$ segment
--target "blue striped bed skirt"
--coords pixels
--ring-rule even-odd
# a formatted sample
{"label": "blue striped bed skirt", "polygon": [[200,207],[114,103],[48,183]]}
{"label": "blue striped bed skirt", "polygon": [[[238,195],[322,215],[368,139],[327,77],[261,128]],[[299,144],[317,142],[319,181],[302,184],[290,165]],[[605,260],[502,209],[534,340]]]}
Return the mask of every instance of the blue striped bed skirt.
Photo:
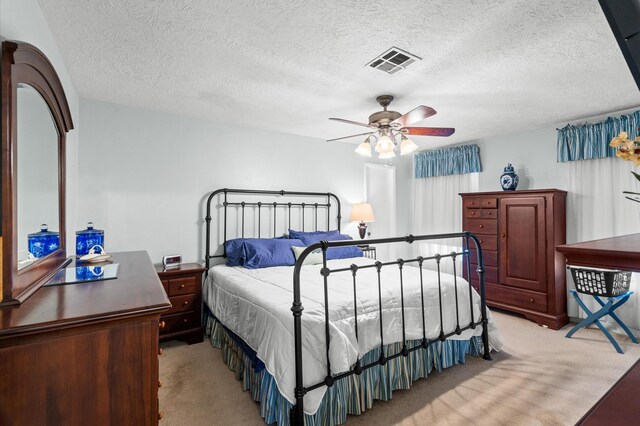
{"label": "blue striped bed skirt", "polygon": [[[345,423],[348,414],[357,415],[372,407],[374,400],[390,400],[395,389],[409,389],[413,381],[427,377],[434,369],[439,372],[456,364],[464,364],[466,355],[481,357],[483,352],[482,338],[478,336],[467,340],[448,340],[432,344],[426,349],[411,352],[407,357],[398,357],[388,361],[384,366],[378,365],[363,371],[361,375],[352,375],[336,381],[332,387],[328,388],[316,413],[312,415],[305,414],[305,422],[307,426],[333,426]],[[289,425],[289,413],[292,405],[279,391],[272,375],[266,370],[254,351],[237,336],[223,326],[211,313],[207,311],[206,326],[206,333],[213,347],[222,349],[224,361],[242,383],[243,390],[251,392],[252,399],[260,404],[260,413],[267,424]],[[376,348],[364,355],[362,359],[363,364],[374,362],[379,358],[380,348]],[[385,346],[385,354],[399,353],[402,348],[401,342]],[[419,344],[420,340],[410,341],[409,348]]]}

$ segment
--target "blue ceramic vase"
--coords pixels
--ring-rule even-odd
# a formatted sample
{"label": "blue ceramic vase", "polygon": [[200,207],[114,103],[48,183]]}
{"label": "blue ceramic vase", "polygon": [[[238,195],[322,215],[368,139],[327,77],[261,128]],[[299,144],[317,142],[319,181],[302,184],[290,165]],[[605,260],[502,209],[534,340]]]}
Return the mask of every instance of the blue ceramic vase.
{"label": "blue ceramic vase", "polygon": [[518,183],[519,177],[515,172],[513,166],[509,163],[504,169],[504,173],[500,177],[500,182],[501,186],[504,191],[512,191],[516,190]]}

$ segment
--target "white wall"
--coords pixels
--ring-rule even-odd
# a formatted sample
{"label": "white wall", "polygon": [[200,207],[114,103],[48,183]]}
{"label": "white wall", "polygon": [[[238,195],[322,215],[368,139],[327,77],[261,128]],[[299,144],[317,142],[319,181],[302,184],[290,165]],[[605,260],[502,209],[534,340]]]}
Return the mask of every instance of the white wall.
{"label": "white wall", "polygon": [[471,142],[479,145],[483,172],[480,175],[480,191],[502,191],[498,180],[508,162],[511,163],[519,176],[518,190],[551,188],[566,189],[566,171],[564,164],[556,162],[556,128],[552,126],[536,130],[499,136]]}
{"label": "white wall", "polygon": [[204,247],[203,204],[206,193],[219,188],[238,188],[299,190],[333,192],[343,200],[343,229],[357,236],[354,224],[348,224],[351,204],[362,201],[364,183],[363,158],[353,153],[354,145],[341,143],[329,144],[323,140],[261,130],[230,126],[159,112],[82,99],[81,104],[82,134],[79,155],[79,223],[93,221],[97,228],[105,230],[106,251],[147,250],[154,262],[160,262],[163,255],[181,253],[185,261],[202,260]]}
{"label": "white wall", "polygon": [[41,10],[36,0],[1,0],[0,5],[0,37],[6,39],[27,42],[37,47],[46,55],[53,65],[63,85],[69,105],[75,129],[68,133],[66,149],[66,217],[67,239],[67,254],[74,254],[75,231],[77,226],[77,216],[78,144],[78,138],[80,125],[79,112],[79,97],[74,87],[57,45]]}

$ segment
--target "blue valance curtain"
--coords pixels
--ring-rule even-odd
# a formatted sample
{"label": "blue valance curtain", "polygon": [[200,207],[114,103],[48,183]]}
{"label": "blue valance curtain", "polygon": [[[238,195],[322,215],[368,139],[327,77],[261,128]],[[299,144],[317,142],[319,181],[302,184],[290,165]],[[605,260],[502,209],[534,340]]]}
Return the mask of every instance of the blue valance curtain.
{"label": "blue valance curtain", "polygon": [[476,145],[465,145],[435,150],[421,152],[415,155],[414,159],[415,169],[415,178],[423,178],[480,172],[482,171],[480,159],[479,147]]}
{"label": "blue valance curtain", "polygon": [[615,157],[616,149],[609,146],[609,142],[622,131],[626,131],[631,139],[635,138],[638,134],[638,129],[640,126],[640,109],[630,114],[614,118],[610,117],[604,121],[592,124],[586,124],[578,126],[569,125],[557,130],[557,162],[564,162],[610,157]]}

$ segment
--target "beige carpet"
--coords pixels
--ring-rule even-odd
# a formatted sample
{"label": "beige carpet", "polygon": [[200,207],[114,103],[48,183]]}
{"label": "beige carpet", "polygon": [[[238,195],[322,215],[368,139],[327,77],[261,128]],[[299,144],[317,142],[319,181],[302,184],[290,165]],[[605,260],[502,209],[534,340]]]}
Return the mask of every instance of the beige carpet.
{"label": "beige carpet", "polygon": [[[546,330],[520,317],[494,312],[504,344],[502,352],[493,354],[493,361],[489,362],[471,357],[466,365],[459,365],[415,382],[411,390],[394,392],[391,402],[376,401],[372,409],[360,416],[349,416],[347,425],[421,425],[430,424],[453,425],[573,425],[623,375],[640,355],[640,345],[635,345],[625,336],[615,335],[626,354],[619,355],[598,329],[581,330],[571,339],[564,338],[569,326],[560,331]],[[206,339],[203,343],[189,346],[176,342],[163,343],[164,352],[160,359],[160,377],[164,385],[159,391],[160,409],[165,413],[160,425],[264,425],[257,405],[234,378],[234,374],[223,364],[221,351],[213,348]]]}

